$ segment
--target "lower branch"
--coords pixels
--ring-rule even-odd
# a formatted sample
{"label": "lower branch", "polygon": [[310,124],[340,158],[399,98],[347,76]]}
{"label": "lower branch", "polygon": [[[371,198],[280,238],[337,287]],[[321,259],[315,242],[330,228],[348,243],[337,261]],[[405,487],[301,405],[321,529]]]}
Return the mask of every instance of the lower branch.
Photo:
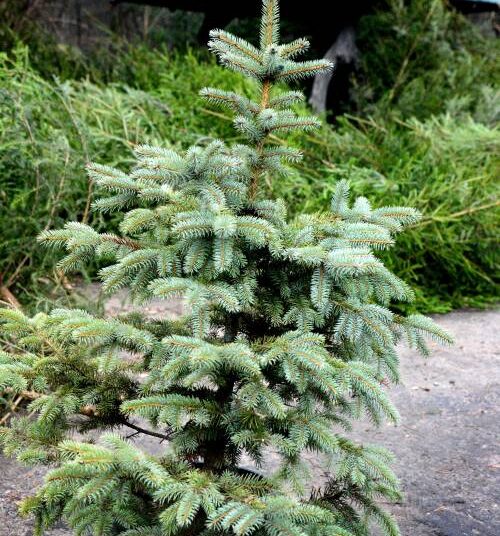
{"label": "lower branch", "polygon": [[[126,418],[121,418],[118,423],[133,429],[137,432],[164,440],[169,440],[172,434],[171,430],[166,434],[147,429],[130,422]],[[18,396],[15,402],[14,410],[23,399],[26,400],[34,400],[44,396],[38,392],[25,390],[17,394]],[[98,416],[96,407],[92,405],[81,406],[78,413],[90,418]],[[10,411],[0,422],[1,425],[6,421],[8,417],[12,416],[13,411]],[[5,392],[12,392],[12,389],[7,388]]]}
{"label": "lower branch", "polygon": [[125,419],[120,423],[122,424],[136,431],[136,432],[155,437],[160,438],[163,440],[169,440],[172,435],[173,431],[171,429],[168,434],[163,434],[152,430],[146,429],[132,423]]}

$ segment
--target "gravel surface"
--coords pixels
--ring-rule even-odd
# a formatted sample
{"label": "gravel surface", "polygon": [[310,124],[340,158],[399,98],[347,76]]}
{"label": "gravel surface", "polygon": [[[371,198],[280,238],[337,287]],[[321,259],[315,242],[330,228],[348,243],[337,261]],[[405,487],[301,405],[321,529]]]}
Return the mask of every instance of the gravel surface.
{"label": "gravel surface", "polygon": [[[385,445],[396,454],[395,470],[400,477],[405,496],[404,503],[389,506],[396,516],[404,536],[498,536],[500,532],[499,496],[500,492],[499,405],[500,362],[499,357],[500,311],[463,311],[436,317],[437,321],[455,337],[456,344],[448,349],[432,344],[433,356],[425,360],[406,348],[400,348],[402,383],[390,389],[390,396],[402,414],[399,426],[385,425],[376,430],[369,422],[358,423],[352,435],[357,440]],[[18,501],[31,493],[43,477],[43,469],[28,469],[0,456],[1,468],[0,493],[0,536],[29,536],[33,534],[32,521],[18,518],[16,511]],[[182,310],[179,303],[152,302],[148,307],[150,315],[165,314],[174,316]],[[319,459],[310,456],[315,486],[326,476]],[[115,314],[124,308],[123,297],[118,296],[106,304],[107,314]],[[46,533],[50,536],[68,536],[72,533],[62,526]],[[161,448],[155,441],[141,442],[148,451],[159,452]],[[276,465],[276,459],[271,453],[267,462],[268,469]]]}

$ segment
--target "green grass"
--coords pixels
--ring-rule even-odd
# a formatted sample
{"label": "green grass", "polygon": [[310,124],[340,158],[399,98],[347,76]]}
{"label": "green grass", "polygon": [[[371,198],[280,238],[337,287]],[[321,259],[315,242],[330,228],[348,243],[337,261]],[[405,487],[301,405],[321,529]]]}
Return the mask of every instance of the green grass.
{"label": "green grass", "polygon": [[35,241],[36,235],[45,228],[61,227],[66,220],[77,219],[90,220],[99,227],[103,223],[88,212],[92,192],[84,171],[85,163],[91,160],[105,161],[124,168],[132,164],[132,145],[144,141],[158,144],[172,133],[167,128],[169,113],[166,107],[152,95],[131,88],[99,87],[87,81],[73,82],[47,81],[30,67],[27,50],[21,47],[12,58],[0,57],[0,206],[2,237],[0,248],[0,270],[3,284],[11,288],[22,303],[35,301],[60,280],[55,270],[55,256],[41,248]]}
{"label": "green grass", "polygon": [[[355,82],[350,112],[317,133],[297,135],[292,141],[304,149],[305,160],[293,171],[267,185],[274,195],[286,198],[292,214],[304,211],[320,211],[326,209],[335,180],[348,177],[356,193],[365,195],[375,204],[411,205],[422,211],[425,218],[399,239],[394,250],[384,255],[389,265],[417,289],[417,305],[421,310],[439,312],[462,306],[484,306],[499,298],[496,277],[497,251],[499,140],[497,121],[499,112],[497,42],[481,37],[467,22],[443,9],[437,0],[413,0],[403,12],[399,2],[392,1],[390,16],[385,11],[362,19],[359,44],[364,62]],[[228,116],[206,108],[196,93],[207,84],[252,94],[255,88],[239,76],[218,68],[203,52],[171,53],[142,46],[122,47],[98,62],[54,46],[54,54],[41,54],[39,45],[17,45],[0,59],[0,225],[3,233],[0,248],[0,272],[2,280],[25,306],[49,304],[61,282],[55,267],[57,256],[40,248],[34,238],[43,228],[58,228],[68,219],[88,219],[99,228],[104,223],[87,212],[91,192],[83,168],[88,159],[126,168],[131,164],[134,143],[157,143],[182,147],[214,137],[237,140]]]}

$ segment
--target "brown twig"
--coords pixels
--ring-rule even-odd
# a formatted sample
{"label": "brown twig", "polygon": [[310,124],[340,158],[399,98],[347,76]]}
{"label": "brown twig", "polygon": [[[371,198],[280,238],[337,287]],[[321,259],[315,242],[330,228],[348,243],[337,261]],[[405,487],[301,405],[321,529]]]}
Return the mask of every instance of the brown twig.
{"label": "brown twig", "polygon": [[407,227],[412,228],[421,227],[436,222],[446,223],[446,222],[465,216],[481,211],[486,210],[500,206],[500,202],[498,199],[497,201],[483,205],[475,207],[471,207],[451,214],[447,214],[442,216],[431,216],[427,218],[422,219],[421,221]]}
{"label": "brown twig", "polygon": [[141,249],[141,244],[138,242],[128,238],[122,237],[117,236],[109,233],[101,234],[101,237],[109,241],[116,243],[116,244],[125,246],[131,248],[129,249],[137,250]]}
{"label": "brown twig", "polygon": [[24,400],[23,396],[19,395],[10,406],[10,411],[7,412],[0,420],[0,426],[6,423],[10,417],[14,414],[15,410],[22,400]]}
{"label": "brown twig", "polygon": [[[259,179],[262,173],[260,166],[254,168],[252,176],[249,192],[249,196],[252,201],[255,199],[257,192]],[[260,110],[264,110],[268,107],[270,98],[271,86],[270,80],[264,80],[262,87],[260,107]],[[259,157],[262,156],[264,144],[264,140],[260,140],[256,148]]]}
{"label": "brown twig", "polygon": [[169,440],[172,434],[172,430],[167,434],[163,434],[152,430],[146,429],[132,423],[125,419],[122,422],[122,424],[132,429],[136,430],[136,432],[155,437],[160,438],[163,440]]}
{"label": "brown twig", "polygon": [[20,303],[17,299],[12,293],[7,286],[3,285],[0,288],[0,294],[8,304],[12,306],[14,308],[20,310],[22,308]]}

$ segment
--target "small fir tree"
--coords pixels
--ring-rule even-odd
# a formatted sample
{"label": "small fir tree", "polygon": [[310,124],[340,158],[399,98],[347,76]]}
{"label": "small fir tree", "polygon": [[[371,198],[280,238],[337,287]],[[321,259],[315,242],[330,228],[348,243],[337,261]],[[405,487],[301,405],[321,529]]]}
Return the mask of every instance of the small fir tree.
{"label": "small fir tree", "polygon": [[[309,47],[305,39],[279,45],[278,0],[264,0],[259,48],[222,30],[212,31],[209,46],[224,65],[258,81],[261,95],[258,103],[235,93],[205,87],[200,93],[206,100],[235,112],[234,125],[246,143],[228,146],[219,140],[191,147],[185,154],[166,148],[138,146],[137,164],[129,174],[103,165],[89,164],[89,175],[98,187],[113,194],[95,201],[94,208],[103,212],[124,212],[120,235],[97,232],[82,223],[70,223],[62,230],[44,232],[40,238],[45,245],[64,246],[68,253],[58,268],[74,271],[94,256],[110,262],[99,274],[108,293],[127,286],[137,299],[184,297],[188,314],[180,320],[151,320],[135,314],[113,319],[96,318],[84,311],[59,309],[29,318],[18,310],[2,309],[3,330],[11,337],[10,351],[0,353],[0,388],[32,398],[30,409],[35,418],[17,418],[1,433],[6,452],[24,462],[52,466],[39,492],[23,502],[22,511],[35,515],[37,535],[63,517],[78,535],[175,536],[200,535],[310,536],[367,535],[372,517],[390,535],[399,534],[394,520],[377,505],[377,499],[399,499],[397,480],[387,465],[391,455],[379,447],[359,445],[343,435],[352,420],[366,414],[375,422],[398,418],[382,387],[386,379],[398,380],[398,360],[394,345],[403,338],[426,354],[424,334],[445,342],[449,337],[429,319],[419,315],[401,316],[386,308],[391,300],[411,300],[411,290],[379,261],[373,252],[393,245],[395,234],[419,218],[417,211],[402,207],[373,208],[363,196],[350,205],[348,184],[339,181],[328,214],[305,215],[289,222],[283,201],[263,198],[265,179],[287,173],[287,163],[300,159],[299,152],[279,144],[273,133],[317,128],[318,118],[298,116],[290,107],[303,96],[295,91],[284,91],[282,84],[329,70],[333,66],[325,60],[298,62],[294,58]],[[310,495],[306,465],[300,455],[308,449],[330,461],[330,480]],[[125,428],[166,441],[164,456],[155,459],[121,436]],[[267,476],[241,468],[243,454],[251,458],[258,468],[271,450],[282,460],[276,473]],[[69,439],[75,431],[107,431],[98,441]]]}

